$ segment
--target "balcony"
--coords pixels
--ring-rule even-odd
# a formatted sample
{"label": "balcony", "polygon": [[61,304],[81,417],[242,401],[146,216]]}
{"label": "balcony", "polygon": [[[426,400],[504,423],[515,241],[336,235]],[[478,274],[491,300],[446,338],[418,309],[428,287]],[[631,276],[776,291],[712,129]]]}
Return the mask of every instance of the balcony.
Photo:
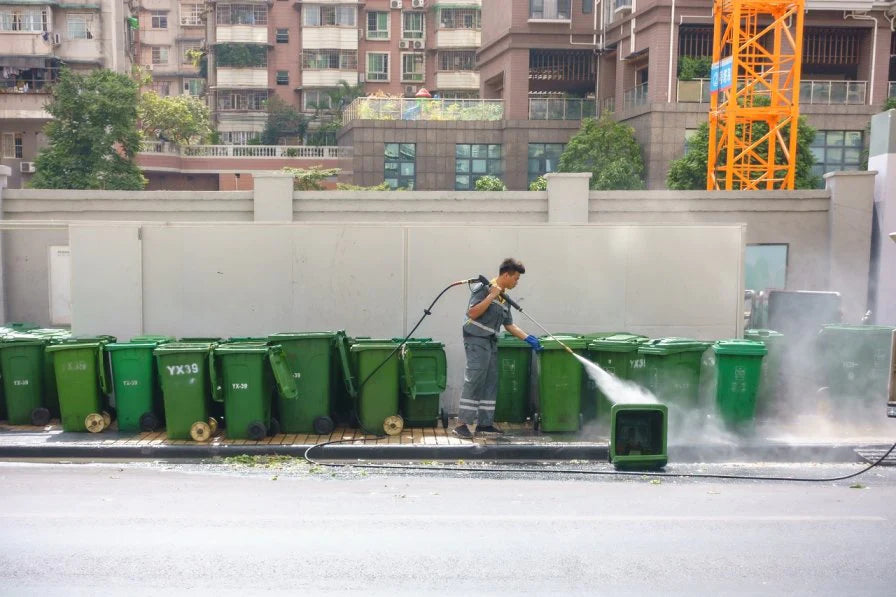
{"label": "balcony", "polygon": [[353,86],[358,84],[358,72],[354,70],[324,69],[318,70],[303,70],[301,74],[302,87],[339,87],[341,80]]}
{"label": "balcony", "polygon": [[708,78],[698,78],[690,80],[678,80],[677,87],[677,101],[680,103],[709,103],[710,99],[710,82]]}
{"label": "balcony", "polygon": [[247,43],[264,44],[268,43],[268,29],[267,25],[216,25],[216,43]]}
{"label": "balcony", "polygon": [[305,49],[334,49],[357,50],[359,46],[358,41],[358,32],[357,28],[338,27],[302,27],[302,47]]}
{"label": "balcony", "polygon": [[595,117],[596,101],[592,100],[571,98],[529,98],[529,120],[579,120]]}
{"label": "balcony", "polygon": [[445,71],[436,73],[436,88],[441,90],[444,89],[479,89],[480,79],[480,73],[473,71]]}
{"label": "balcony", "polygon": [[537,3],[530,0],[529,18],[528,21],[537,23],[541,22],[550,23],[569,23],[571,18],[571,0],[542,0]]}
{"label": "balcony", "polygon": [[648,83],[643,83],[626,91],[625,89],[623,100],[624,110],[628,110],[640,106],[647,104],[648,87]]}
{"label": "balcony", "polygon": [[481,46],[481,30],[473,29],[439,29],[436,34],[436,47],[440,49],[459,48],[477,48]]}
{"label": "balcony", "polygon": [[801,80],[800,85],[800,100],[801,104],[825,105],[862,105],[866,103],[867,81],[839,81]]}
{"label": "balcony", "polygon": [[260,88],[268,88],[268,73],[267,68],[243,68],[219,67],[217,70],[217,86],[220,88],[239,88],[243,87]]}
{"label": "balcony", "polygon": [[384,98],[368,97],[355,99],[343,113],[343,126],[354,120],[424,120],[447,121],[494,121],[503,119],[504,115],[503,100],[461,99],[427,99],[388,97]]}
{"label": "balcony", "polygon": [[53,117],[45,109],[45,105],[50,101],[51,97],[48,89],[46,93],[40,92],[8,92],[4,89],[0,89],[0,120],[13,119],[32,119],[49,120]]}

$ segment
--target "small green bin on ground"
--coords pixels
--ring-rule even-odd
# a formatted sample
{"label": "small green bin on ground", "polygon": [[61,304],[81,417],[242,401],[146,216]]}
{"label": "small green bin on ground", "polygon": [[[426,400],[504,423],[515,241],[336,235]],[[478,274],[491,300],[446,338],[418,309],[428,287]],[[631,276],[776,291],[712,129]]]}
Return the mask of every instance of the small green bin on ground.
{"label": "small green bin on ground", "polygon": [[[639,346],[649,339],[645,336],[622,333],[618,333],[592,339],[587,343],[589,359],[603,369],[621,380],[633,381],[635,368],[640,358],[638,351]],[[589,400],[594,406],[594,415],[590,418],[595,418],[599,420],[607,420],[610,414],[612,402],[599,388],[594,380],[588,376],[588,384]],[[585,419],[589,421],[589,413],[586,408]]]}
{"label": "small green bin on ground", "polygon": [[539,406],[534,421],[536,428],[544,432],[575,432],[583,427],[583,416],[581,411],[583,378],[584,372],[582,364],[565,350],[563,345],[580,354],[586,349],[586,341],[580,336],[575,337],[554,335],[554,339],[545,337],[540,339],[544,350],[538,353],[538,378]]}
{"label": "small green bin on ground", "polygon": [[46,426],[50,419],[50,412],[45,403],[45,349],[47,341],[38,336],[25,333],[6,334],[0,342],[0,368],[9,424]]}
{"label": "small green bin on ground", "polygon": [[98,432],[107,428],[111,422],[111,413],[105,396],[110,390],[110,383],[106,369],[104,351],[105,341],[73,340],[48,346],[45,350],[53,355],[53,362],[58,391],[63,430],[68,431],[85,431]]}
{"label": "small green bin on ground", "polygon": [[275,388],[285,399],[296,400],[297,392],[292,373],[280,345],[270,346],[261,342],[236,342],[217,345],[213,350],[213,357],[210,361],[212,369],[211,376],[216,382],[212,398],[224,404],[227,438],[232,439],[248,439],[258,441],[269,435],[273,436],[280,432],[279,423],[271,414]]}
{"label": "small green bin on ground", "polygon": [[533,348],[527,343],[509,334],[503,334],[498,339],[497,345],[498,351],[498,391],[494,418],[496,422],[521,423],[527,420],[532,414],[530,406],[530,379]]}
{"label": "small green bin on ground", "polygon": [[[440,419],[447,429],[447,416],[440,408],[440,397],[447,385],[447,363],[444,344],[426,339],[409,339],[400,350],[401,365],[400,370],[400,410],[406,427],[435,427]],[[399,343],[404,339],[396,339]]]}
{"label": "small green bin on ground", "polygon": [[785,349],[784,335],[774,330],[760,329],[749,329],[744,331],[744,339],[763,342],[768,352],[762,362],[762,368],[760,376],[759,388],[756,400],[756,417],[761,418],[769,417],[774,414],[779,403],[779,398],[783,390],[780,378],[782,371],[783,354]]}
{"label": "small green bin on ground", "polygon": [[207,342],[186,343],[182,342],[174,342],[159,345],[152,351],[156,358],[163,399],[167,438],[174,440],[193,439],[197,441],[207,441],[213,436],[218,426],[218,421],[211,417],[211,381],[209,364],[211,351],[216,344]]}
{"label": "small green bin on ground", "polygon": [[387,340],[364,340],[353,343],[350,348],[352,367],[352,375],[357,385],[354,409],[362,429],[377,434],[384,432],[390,435],[399,434],[403,426],[403,421],[399,414],[399,355],[396,349],[397,343]]}
{"label": "small green bin on ground", "polygon": [[630,470],[640,470],[660,468],[666,465],[668,460],[667,447],[667,406],[657,403],[642,403],[640,404],[613,404],[610,413],[610,433],[609,456],[610,461],[617,469]]}
{"label": "small green bin on ground", "polygon": [[306,333],[277,333],[268,337],[269,344],[281,346],[294,380],[298,395],[298,399],[289,399],[278,393],[277,406],[278,418],[283,432],[293,434],[304,433],[330,434],[335,427],[331,412],[331,393],[333,376],[334,346],[338,332],[308,332]]}
{"label": "small green bin on ground", "polygon": [[717,372],[716,405],[723,421],[730,427],[742,429],[751,425],[754,419],[763,358],[768,353],[764,343],[745,339],[719,340],[713,344],[713,351],[715,355]]}
{"label": "small green bin on ground", "polygon": [[662,403],[686,410],[697,408],[699,401],[699,386],[702,355],[710,345],[709,343],[685,338],[665,338],[650,340],[641,344],[638,349],[639,359],[634,375],[635,381],[653,393]]}
{"label": "small green bin on ground", "polygon": [[126,343],[112,343],[105,346],[110,356],[115,403],[119,432],[155,431],[164,424],[164,409],[159,382],[157,362],[152,351],[161,344],[171,340],[164,337],[143,336]]}

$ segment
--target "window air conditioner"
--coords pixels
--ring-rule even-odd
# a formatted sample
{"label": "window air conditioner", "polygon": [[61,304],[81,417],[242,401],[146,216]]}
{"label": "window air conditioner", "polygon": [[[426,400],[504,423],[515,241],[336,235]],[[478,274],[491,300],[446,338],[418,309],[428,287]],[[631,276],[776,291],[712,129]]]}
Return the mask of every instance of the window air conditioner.
{"label": "window air conditioner", "polygon": [[20,173],[34,173],[36,170],[34,162],[28,162],[24,161],[20,163]]}
{"label": "window air conditioner", "polygon": [[422,40],[417,40],[413,41],[413,47],[416,49],[423,49],[424,47],[424,41]]}
{"label": "window air conditioner", "polygon": [[417,92],[419,87],[411,85],[407,85],[404,90],[406,96],[414,96]]}
{"label": "window air conditioner", "polygon": [[407,49],[411,47],[410,46],[411,42],[408,40],[400,40],[399,43],[399,48],[403,49]]}
{"label": "window air conditioner", "polygon": [[424,0],[411,0],[411,6],[414,8],[423,8],[424,6]]}
{"label": "window air conditioner", "polygon": [[54,46],[55,45],[60,45],[62,42],[62,37],[60,33],[53,33],[53,37],[52,37]]}
{"label": "window air conditioner", "polygon": [[402,7],[402,0],[390,0],[390,7],[393,9],[401,9]]}

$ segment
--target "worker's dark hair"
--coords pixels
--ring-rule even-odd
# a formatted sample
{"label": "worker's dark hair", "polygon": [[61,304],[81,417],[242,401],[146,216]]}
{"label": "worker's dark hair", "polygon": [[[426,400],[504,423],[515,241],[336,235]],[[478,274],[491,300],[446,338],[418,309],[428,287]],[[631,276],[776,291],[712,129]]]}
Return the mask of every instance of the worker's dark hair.
{"label": "worker's dark hair", "polygon": [[519,260],[512,258],[505,258],[501,263],[499,267],[499,275],[506,273],[520,272],[520,274],[524,274],[526,270],[523,264]]}

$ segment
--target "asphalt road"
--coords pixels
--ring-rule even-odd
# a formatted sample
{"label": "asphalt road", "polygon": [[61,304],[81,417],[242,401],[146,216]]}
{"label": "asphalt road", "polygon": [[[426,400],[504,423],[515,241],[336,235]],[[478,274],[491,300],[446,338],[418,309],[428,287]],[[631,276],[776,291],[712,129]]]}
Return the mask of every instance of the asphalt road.
{"label": "asphalt road", "polygon": [[[442,594],[706,594],[891,595],[896,582],[896,467],[877,468],[857,479],[819,484],[634,477],[568,477],[548,472],[539,475],[435,472],[386,472],[310,467],[295,460],[267,462],[256,459],[209,465],[0,463],[0,595],[36,595],[253,594],[272,592],[308,595],[358,593],[399,595]],[[807,466],[715,466],[711,468],[678,466],[673,471],[759,472],[776,475],[836,476],[860,469],[857,465]]]}

